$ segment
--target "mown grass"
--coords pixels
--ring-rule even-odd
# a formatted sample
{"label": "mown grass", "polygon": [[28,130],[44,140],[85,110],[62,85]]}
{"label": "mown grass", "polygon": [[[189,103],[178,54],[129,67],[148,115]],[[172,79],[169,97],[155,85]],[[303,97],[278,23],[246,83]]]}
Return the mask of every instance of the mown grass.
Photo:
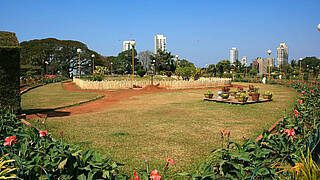
{"label": "mown grass", "polygon": [[101,96],[101,94],[97,93],[88,92],[70,91],[66,91],[63,86],[63,83],[59,82],[60,83],[54,83],[45,85],[34,89],[29,91],[21,96],[21,101],[22,109],[26,112],[28,112],[41,109],[52,109],[66,106],[73,105],[78,103],[96,98]]}
{"label": "mown grass", "polygon": [[[152,168],[162,169],[165,162],[165,157],[168,156],[174,160],[176,165],[169,171],[188,171],[196,168],[199,162],[204,161],[213,149],[220,147],[220,130],[224,128],[231,131],[231,140],[239,142],[245,137],[254,139],[265,129],[272,125],[284,113],[285,109],[289,109],[295,100],[296,93],[288,88],[275,85],[265,85],[257,84],[256,86],[260,87],[260,93],[269,90],[274,91],[274,101],[265,103],[245,105],[244,106],[209,102],[203,101],[204,90],[167,92],[143,95],[134,97],[120,102],[110,107],[103,112],[78,115],[67,117],[62,117],[48,118],[47,123],[51,133],[56,134],[62,129],[65,135],[64,139],[79,145],[85,149],[95,149],[104,154],[111,153],[117,161],[126,164],[122,171],[128,174],[145,167],[144,162],[140,155],[144,154],[148,159]],[[246,86],[249,84],[241,83],[235,83]]]}

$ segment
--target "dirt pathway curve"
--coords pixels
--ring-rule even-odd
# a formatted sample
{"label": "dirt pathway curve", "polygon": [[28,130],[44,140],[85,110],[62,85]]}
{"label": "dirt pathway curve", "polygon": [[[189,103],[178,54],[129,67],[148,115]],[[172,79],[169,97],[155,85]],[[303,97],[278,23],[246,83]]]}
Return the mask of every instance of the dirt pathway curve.
{"label": "dirt pathway curve", "polygon": [[[81,105],[68,108],[59,110],[51,111],[44,113],[32,115],[28,115],[26,119],[35,118],[53,117],[66,116],[70,116],[80,114],[104,111],[108,109],[111,105],[123,100],[128,99],[135,96],[139,96],[145,94],[155,93],[162,92],[187,91],[195,91],[201,89],[195,89],[173,90],[168,90],[164,88],[161,88],[153,86],[148,86],[144,88],[140,89],[124,89],[112,91],[94,90],[86,90],[80,89],[72,82],[68,82],[63,84],[66,91],[73,91],[94,92],[99,93],[105,96],[101,99],[83,104]],[[216,89],[220,87],[210,88],[208,89]],[[200,90],[206,90],[207,88]]]}

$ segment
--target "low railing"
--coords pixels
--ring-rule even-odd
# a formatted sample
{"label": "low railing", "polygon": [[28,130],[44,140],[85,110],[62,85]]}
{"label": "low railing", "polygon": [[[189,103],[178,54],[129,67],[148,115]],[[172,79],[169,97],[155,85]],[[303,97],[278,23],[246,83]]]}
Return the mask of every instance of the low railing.
{"label": "low railing", "polygon": [[[158,86],[159,87],[164,87],[168,89],[177,89],[200,88],[204,88],[222,86],[226,86],[231,85],[231,78],[202,78],[198,80],[191,80],[187,81],[181,80],[155,80],[154,79],[153,84]],[[133,87],[133,85],[142,87],[143,88],[151,84],[151,80],[134,80],[132,81],[128,79],[129,80],[113,80],[93,81],[85,80],[74,77],[73,80],[76,84],[78,86],[82,89],[127,89]]]}

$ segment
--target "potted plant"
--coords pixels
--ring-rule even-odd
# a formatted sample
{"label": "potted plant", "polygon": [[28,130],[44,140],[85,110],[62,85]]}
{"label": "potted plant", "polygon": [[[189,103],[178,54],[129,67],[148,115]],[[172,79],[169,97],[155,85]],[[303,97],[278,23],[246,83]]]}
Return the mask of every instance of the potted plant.
{"label": "potted plant", "polygon": [[230,92],[230,96],[233,96],[234,97],[237,92],[237,89],[232,89]]}
{"label": "potted plant", "polygon": [[240,92],[236,92],[238,93],[235,93],[234,97],[235,99],[239,98],[239,97],[241,93]]}
{"label": "potted plant", "polygon": [[272,97],[273,93],[270,91],[266,91],[263,95],[264,100],[265,99],[270,99],[268,100],[272,99]]}
{"label": "potted plant", "polygon": [[238,101],[241,102],[246,102],[248,99],[248,95],[245,93],[241,93],[238,98]]}
{"label": "potted plant", "polygon": [[222,95],[223,100],[224,99],[228,99],[229,97],[229,93],[227,92],[223,92]]}
{"label": "potted plant", "polygon": [[222,88],[223,93],[224,92],[229,92],[230,90],[230,88],[225,86]]}
{"label": "potted plant", "polygon": [[251,96],[252,94],[253,91],[254,93],[254,86],[253,85],[249,85],[248,95]]}
{"label": "potted plant", "polygon": [[252,101],[259,101],[259,99],[260,93],[258,92],[259,88],[254,88],[254,90],[255,91],[251,92],[252,96]]}
{"label": "potted plant", "polygon": [[213,92],[211,90],[207,90],[205,94],[204,93],[205,98],[212,98],[213,96]]}

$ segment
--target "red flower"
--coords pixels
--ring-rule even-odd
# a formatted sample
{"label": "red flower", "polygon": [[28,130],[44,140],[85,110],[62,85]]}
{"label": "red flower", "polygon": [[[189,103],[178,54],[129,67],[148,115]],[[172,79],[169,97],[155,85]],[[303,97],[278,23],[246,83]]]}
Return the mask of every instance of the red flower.
{"label": "red flower", "polygon": [[302,94],[306,93],[304,92],[306,91],[302,91]]}
{"label": "red flower", "polygon": [[172,164],[173,165],[174,165],[174,161],[168,158],[168,155],[166,158],[167,162]]}
{"label": "red flower", "polygon": [[289,130],[291,129],[285,129],[285,133],[293,139],[296,133],[295,133],[294,129]]}
{"label": "red flower", "polygon": [[303,102],[303,101],[299,99],[298,101],[301,105]]}
{"label": "red flower", "polygon": [[39,131],[39,136],[41,137],[45,137],[48,133],[48,131]]}
{"label": "red flower", "polygon": [[230,137],[231,132],[229,130],[227,133],[228,138],[229,137]]}
{"label": "red flower", "polygon": [[13,142],[13,144],[17,143],[16,136],[12,136],[10,137],[6,137],[5,142],[4,141],[3,146],[7,146],[12,144]]}
{"label": "red flower", "polygon": [[311,90],[310,93],[314,93],[314,90]]}
{"label": "red flower", "polygon": [[298,117],[299,113],[297,110],[294,110],[295,117]]}
{"label": "red flower", "polygon": [[161,176],[160,176],[158,171],[155,169],[151,172],[151,174],[150,178],[153,180],[161,180]]}
{"label": "red flower", "polygon": [[134,172],[134,175],[135,179],[131,178],[131,180],[140,180],[140,177],[139,179],[136,172]]}
{"label": "red flower", "polygon": [[222,129],[221,132],[221,133],[225,134],[223,133],[227,133],[228,132],[224,129]]}

